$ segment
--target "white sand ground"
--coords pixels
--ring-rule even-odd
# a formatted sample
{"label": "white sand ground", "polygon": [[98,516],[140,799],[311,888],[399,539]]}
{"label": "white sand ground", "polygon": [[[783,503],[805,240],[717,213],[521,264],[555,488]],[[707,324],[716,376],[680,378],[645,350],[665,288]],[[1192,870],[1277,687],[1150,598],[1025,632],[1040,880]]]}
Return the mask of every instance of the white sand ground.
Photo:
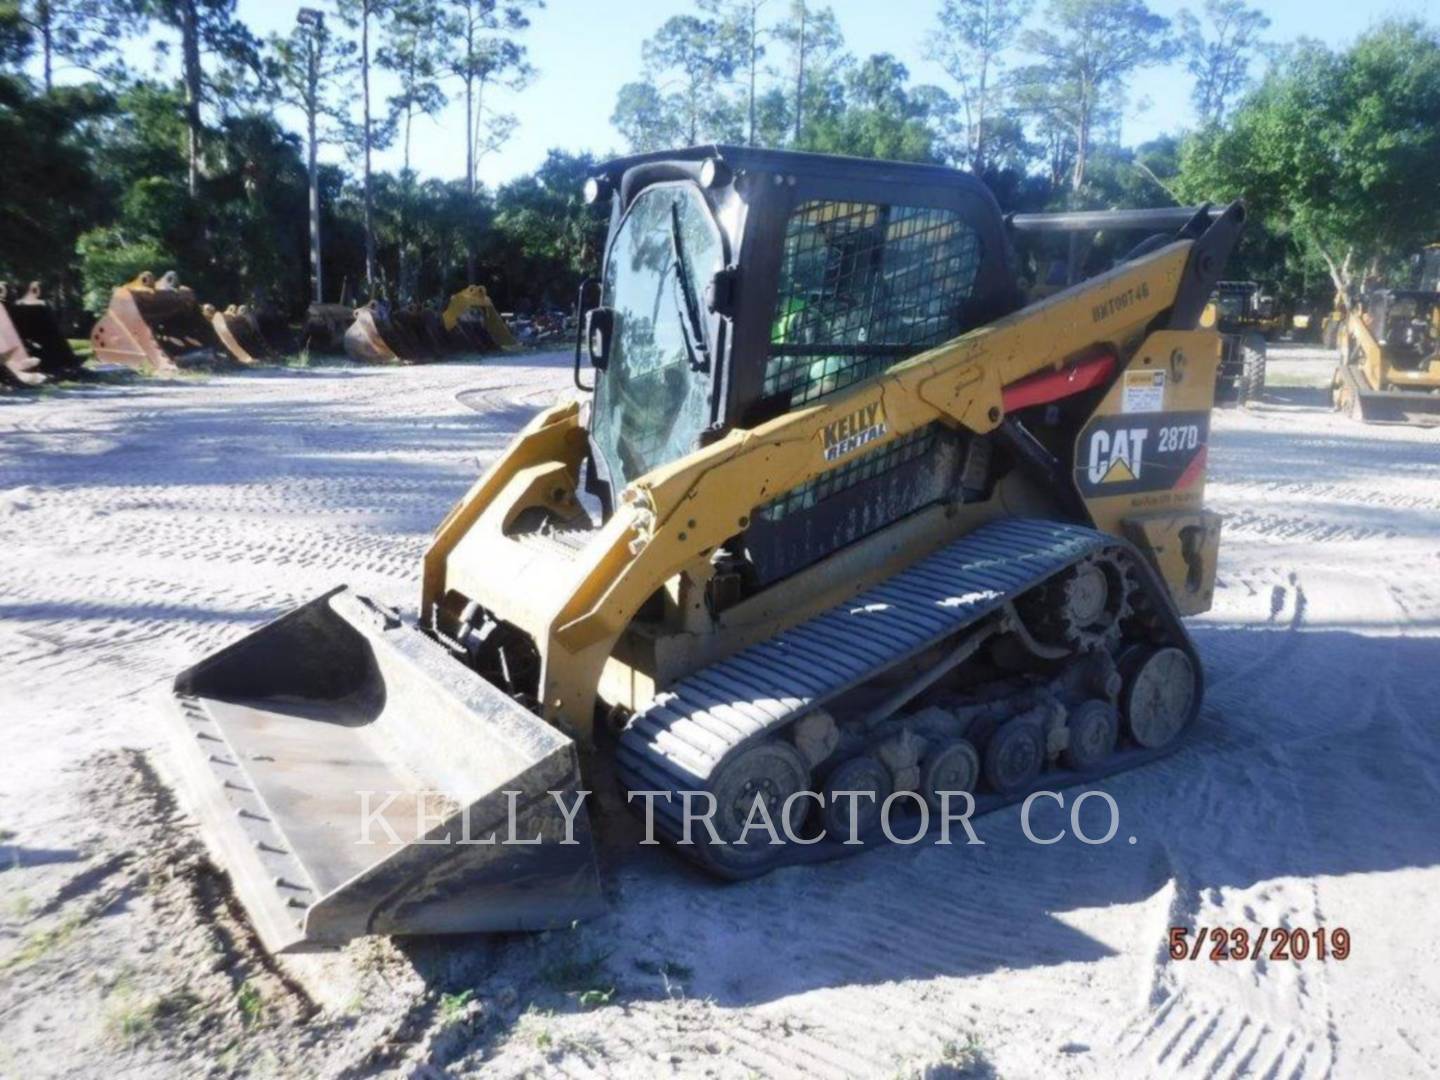
{"label": "white sand ground", "polygon": [[[560,355],[396,370],[337,367],[95,387],[0,399],[0,1076],[370,1075],[397,1072],[592,1075],[1420,1076],[1440,1066],[1440,432],[1359,426],[1328,411],[1326,355],[1279,347],[1267,404],[1216,414],[1210,504],[1227,515],[1216,609],[1191,624],[1209,671],[1208,701],[1196,739],[1175,757],[1108,782],[1122,813],[1119,843],[1027,845],[1013,808],[983,820],[984,847],[892,850],[731,887],[708,882],[656,848],[607,852],[610,913],[592,924],[539,937],[362,943],[338,955],[278,968],[265,959],[147,757],[162,745],[153,709],[172,673],[259,622],[342,581],[411,598],[429,530],[522,421],[569,386],[568,360]],[[1169,925],[1349,929],[1353,952],[1344,962],[1170,962],[1164,945]]]}

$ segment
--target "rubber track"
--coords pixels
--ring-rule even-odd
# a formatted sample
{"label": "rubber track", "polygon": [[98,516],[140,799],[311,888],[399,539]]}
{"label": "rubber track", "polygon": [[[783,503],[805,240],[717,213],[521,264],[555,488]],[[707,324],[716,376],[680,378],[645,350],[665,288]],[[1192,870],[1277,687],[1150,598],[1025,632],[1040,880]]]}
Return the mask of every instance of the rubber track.
{"label": "rubber track", "polygon": [[[1137,569],[1142,588],[1162,598],[1155,608],[1168,625],[1170,640],[1188,651],[1199,672],[1199,660],[1158,579],[1130,543],[1086,527],[1035,519],[1012,519],[985,525],[872,588],[765,641],[687,676],[634,716],[617,741],[616,756],[618,777],[627,790],[701,790],[722,760],[741,745],[775,731],[812,709],[973,624],[1088,554],[1106,548],[1122,550]],[[657,832],[673,841],[680,836],[681,808],[678,801],[655,800]],[[1094,775],[1110,773],[1161,755],[1137,749]],[[1047,783],[1074,783],[1091,777],[1044,773]],[[797,852],[797,862],[827,857],[813,847]],[[980,797],[980,811],[1014,800]]]}

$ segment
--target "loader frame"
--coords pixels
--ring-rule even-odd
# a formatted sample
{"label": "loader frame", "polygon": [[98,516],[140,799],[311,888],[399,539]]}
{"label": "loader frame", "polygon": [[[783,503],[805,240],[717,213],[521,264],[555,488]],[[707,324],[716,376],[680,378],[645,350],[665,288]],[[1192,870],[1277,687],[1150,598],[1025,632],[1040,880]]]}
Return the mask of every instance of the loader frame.
{"label": "loader frame", "polygon": [[[505,535],[524,510],[537,507],[573,518],[588,440],[577,403],[556,406],[532,420],[508,453],[485,473],[441,524],[424,559],[421,623],[446,633],[459,602],[493,605],[534,640],[542,659],[539,706],[544,718],[585,739],[591,738],[602,674],[620,639],[644,604],[682,573],[698,581],[709,576],[708,556],[748,523],[757,506],[838,466],[864,448],[875,449],[935,422],[981,435],[1002,429],[1008,416],[1006,391],[1037,375],[1067,379],[1099,349],[1115,359],[1105,381],[1111,390],[1126,372],[1165,371],[1176,385],[1196,387],[1196,404],[1208,412],[1221,340],[1213,331],[1167,329],[1194,325],[1244,219],[1236,204],[1194,239],[1187,238],[982,327],[818,402],[747,429],[737,428],[707,447],[649,473],[623,489],[608,520],[573,558],[550,557]],[[1176,591],[1176,564],[1183,532],[1205,538],[1197,557],[1212,575],[1219,530],[1200,507],[1201,482],[1150,510],[1164,517],[1146,522],[1145,497],[1079,498],[1096,526],[1137,540]],[[1034,468],[1051,469],[1062,488],[1079,497],[1065,463],[1011,427],[1007,434],[1030,450]],[[517,609],[512,582],[534,583]],[[1203,593],[1210,583],[1186,571],[1178,576]],[[787,613],[796,621],[812,609],[808,607]]]}

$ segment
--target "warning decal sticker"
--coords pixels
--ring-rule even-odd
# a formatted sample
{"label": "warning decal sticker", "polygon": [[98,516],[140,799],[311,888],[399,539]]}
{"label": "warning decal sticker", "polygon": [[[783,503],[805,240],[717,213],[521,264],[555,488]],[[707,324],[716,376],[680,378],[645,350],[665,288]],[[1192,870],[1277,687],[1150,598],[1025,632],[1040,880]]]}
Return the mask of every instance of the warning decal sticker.
{"label": "warning decal sticker", "polygon": [[1125,371],[1123,378],[1122,412],[1127,413],[1163,412],[1164,402],[1166,383],[1166,372],[1162,369]]}

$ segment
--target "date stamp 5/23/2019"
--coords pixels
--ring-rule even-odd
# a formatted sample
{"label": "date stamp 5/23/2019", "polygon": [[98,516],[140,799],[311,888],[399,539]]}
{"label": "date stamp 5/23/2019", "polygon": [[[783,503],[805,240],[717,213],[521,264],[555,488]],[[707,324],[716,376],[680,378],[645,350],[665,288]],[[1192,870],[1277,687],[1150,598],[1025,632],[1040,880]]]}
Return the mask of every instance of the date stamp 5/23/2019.
{"label": "date stamp 5/23/2019", "polygon": [[1265,958],[1270,961],[1345,960],[1351,955],[1351,933],[1344,927],[1312,929],[1277,927],[1252,931],[1242,927],[1176,927],[1169,927],[1169,955],[1172,960],[1255,961]]}

